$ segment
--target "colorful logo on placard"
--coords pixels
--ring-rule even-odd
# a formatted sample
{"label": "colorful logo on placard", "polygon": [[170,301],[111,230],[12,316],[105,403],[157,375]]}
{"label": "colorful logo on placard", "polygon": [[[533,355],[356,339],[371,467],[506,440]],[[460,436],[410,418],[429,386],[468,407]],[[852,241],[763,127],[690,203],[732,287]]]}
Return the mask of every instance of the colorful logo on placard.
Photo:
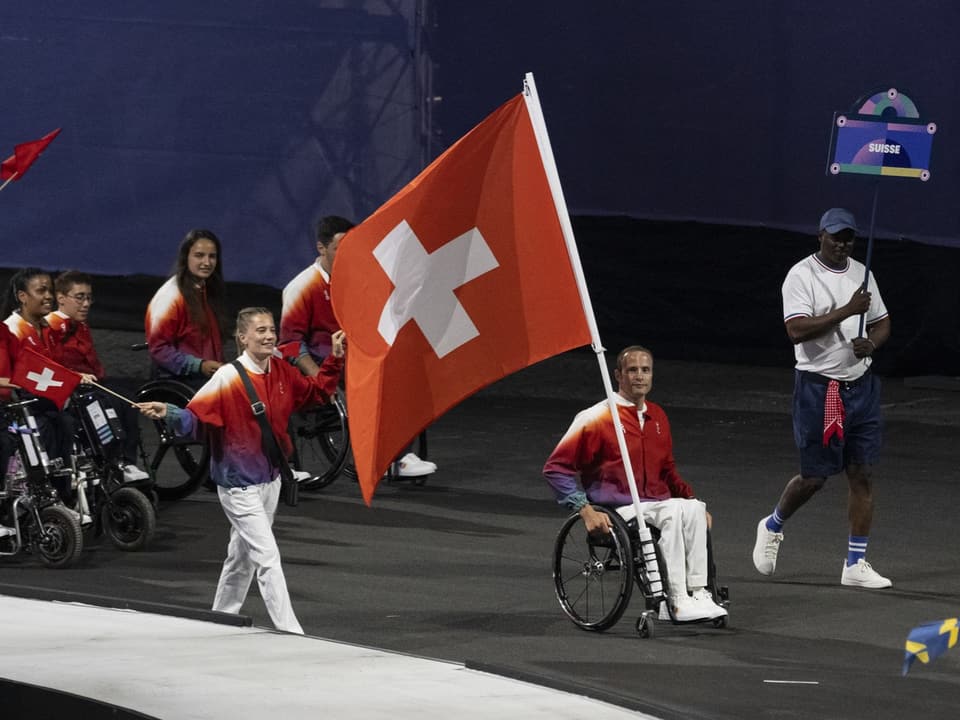
{"label": "colorful logo on placard", "polygon": [[905,94],[892,88],[860,99],[854,112],[835,114],[827,173],[834,175],[845,173],[916,178],[926,182],[930,177],[930,164],[933,136],[937,129],[936,124],[922,119],[915,103]]}

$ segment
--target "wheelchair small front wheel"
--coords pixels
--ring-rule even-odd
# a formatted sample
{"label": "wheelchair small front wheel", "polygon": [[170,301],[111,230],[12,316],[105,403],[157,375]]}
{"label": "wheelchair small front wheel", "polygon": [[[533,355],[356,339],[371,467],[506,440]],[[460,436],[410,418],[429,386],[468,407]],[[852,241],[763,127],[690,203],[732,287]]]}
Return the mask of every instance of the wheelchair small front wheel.
{"label": "wheelchair small front wheel", "polygon": [[636,630],[640,638],[649,639],[655,636],[655,614],[649,611],[644,611],[638,618],[636,622]]}
{"label": "wheelchair small front wheel", "polygon": [[78,558],[83,548],[83,538],[79,520],[72,511],[61,505],[49,505],[40,511],[42,526],[38,531],[37,546],[41,560],[46,566],[54,568],[65,568],[71,566]]}
{"label": "wheelchair small front wheel", "polygon": [[156,515],[149,498],[137,489],[132,487],[122,487],[105,500],[101,513],[101,523],[104,531],[114,546],[123,551],[135,551],[144,549],[153,537],[156,525]]}
{"label": "wheelchair small front wheel", "polygon": [[563,611],[582,630],[603,631],[613,626],[622,616],[630,601],[634,580],[633,554],[627,527],[619,515],[605,508],[594,506],[598,511],[607,513],[610,518],[612,532],[601,536],[589,534],[579,513],[571,515],[560,529],[554,545],[553,572],[556,595]]}

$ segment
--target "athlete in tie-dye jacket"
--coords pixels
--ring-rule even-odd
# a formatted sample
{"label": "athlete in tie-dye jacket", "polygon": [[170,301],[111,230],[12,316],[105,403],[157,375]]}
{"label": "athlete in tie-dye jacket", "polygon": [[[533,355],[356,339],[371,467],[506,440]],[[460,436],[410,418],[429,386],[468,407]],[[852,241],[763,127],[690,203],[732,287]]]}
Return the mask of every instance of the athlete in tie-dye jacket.
{"label": "athlete in tie-dye jacket", "polygon": [[[279,469],[264,455],[260,428],[238,370],[231,364],[220,367],[184,409],[158,402],[140,404],[141,411],[150,418],[164,418],[169,428],[179,436],[194,435],[201,423],[205,428],[211,445],[211,477],[217,485],[220,502],[231,525],[230,541],[213,606],[214,611],[239,613],[254,575],[273,623],[280,630],[303,633],[291,605],[275,539],[271,528],[280,492]],[[241,309],[237,322],[237,339],[242,352],[237,361],[243,365],[259,397],[280,450],[289,456],[293,447],[286,430],[292,413],[303,406],[327,402],[336,386],[343,363],[343,332],[334,334],[332,351],[315,376],[306,377],[284,360],[276,350],[276,331],[272,314],[266,308]]]}
{"label": "athlete in tie-dye jacket", "polygon": [[151,357],[160,373],[174,376],[198,388],[223,362],[222,338],[219,317],[224,287],[222,271],[221,248],[219,239],[210,230],[191,230],[181,243],[178,252],[176,273],[163,284],[150,301],[145,315],[145,331]]}
{"label": "athlete in tie-dye jacket", "polygon": [[[45,317],[53,308],[53,283],[49,273],[42,269],[30,267],[19,270],[12,276],[1,313],[5,318],[3,322],[9,332],[6,343],[11,372],[17,362],[22,347],[27,347],[57,362],[62,362],[62,347],[57,332],[47,324]],[[50,457],[61,459],[65,467],[69,465],[75,426],[69,414],[60,411],[53,402],[45,398],[37,398],[31,409],[39,425],[42,443]],[[58,482],[58,489],[66,495],[65,481]],[[94,380],[93,376],[82,373],[84,381]]]}
{"label": "athlete in tie-dye jacket", "polygon": [[[321,218],[316,227],[316,244],[317,258],[312,265],[299,273],[283,290],[280,335],[281,343],[298,343],[297,367],[306,375],[316,374],[319,368],[318,363],[330,354],[331,337],[340,327],[333,312],[330,295],[330,283],[332,267],[340,243],[355,224],[346,218],[332,215]],[[395,470],[400,477],[419,477],[434,473],[438,465],[415,455],[410,446],[396,461]]]}
{"label": "athlete in tie-dye jacket", "polygon": [[[695,499],[693,490],[678,473],[673,455],[670,425],[663,409],[646,399],[653,382],[653,357],[649,350],[640,346],[630,346],[619,353],[615,373],[619,387],[616,402],[637,487],[643,521],[660,529],[659,545],[666,569],[672,618],[681,621],[712,619],[726,615],[726,610],[715,603],[706,588],[708,580],[707,538],[708,518],[704,503]],[[543,472],[559,503],[579,513],[589,533],[610,533],[610,516],[592,507],[592,503],[613,507],[626,521],[637,517],[608,403],[604,401],[578,414],[544,466]]]}

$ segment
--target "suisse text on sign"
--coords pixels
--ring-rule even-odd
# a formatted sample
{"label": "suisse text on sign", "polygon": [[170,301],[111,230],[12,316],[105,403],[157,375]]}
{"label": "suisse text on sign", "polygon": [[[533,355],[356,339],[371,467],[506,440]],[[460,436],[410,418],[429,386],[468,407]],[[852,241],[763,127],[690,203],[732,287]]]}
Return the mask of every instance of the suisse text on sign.
{"label": "suisse text on sign", "polygon": [[931,124],[873,119],[841,117],[842,121],[835,124],[834,146],[828,170],[831,174],[850,173],[911,177],[923,180],[928,179],[933,136],[936,127]]}

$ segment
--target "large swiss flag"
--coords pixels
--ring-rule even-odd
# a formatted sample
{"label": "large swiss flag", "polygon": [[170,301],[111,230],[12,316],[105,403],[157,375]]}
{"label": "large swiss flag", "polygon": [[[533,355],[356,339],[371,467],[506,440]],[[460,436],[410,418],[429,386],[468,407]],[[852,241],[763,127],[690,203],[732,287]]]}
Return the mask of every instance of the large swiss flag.
{"label": "large swiss flag", "polygon": [[545,358],[592,341],[524,95],[505,103],[441,156],[368,219],[348,233],[339,246],[330,278],[334,311],[348,338],[346,380],[350,435],[363,496],[368,504],[390,462],[421,430],[461,400],[494,381]]}

